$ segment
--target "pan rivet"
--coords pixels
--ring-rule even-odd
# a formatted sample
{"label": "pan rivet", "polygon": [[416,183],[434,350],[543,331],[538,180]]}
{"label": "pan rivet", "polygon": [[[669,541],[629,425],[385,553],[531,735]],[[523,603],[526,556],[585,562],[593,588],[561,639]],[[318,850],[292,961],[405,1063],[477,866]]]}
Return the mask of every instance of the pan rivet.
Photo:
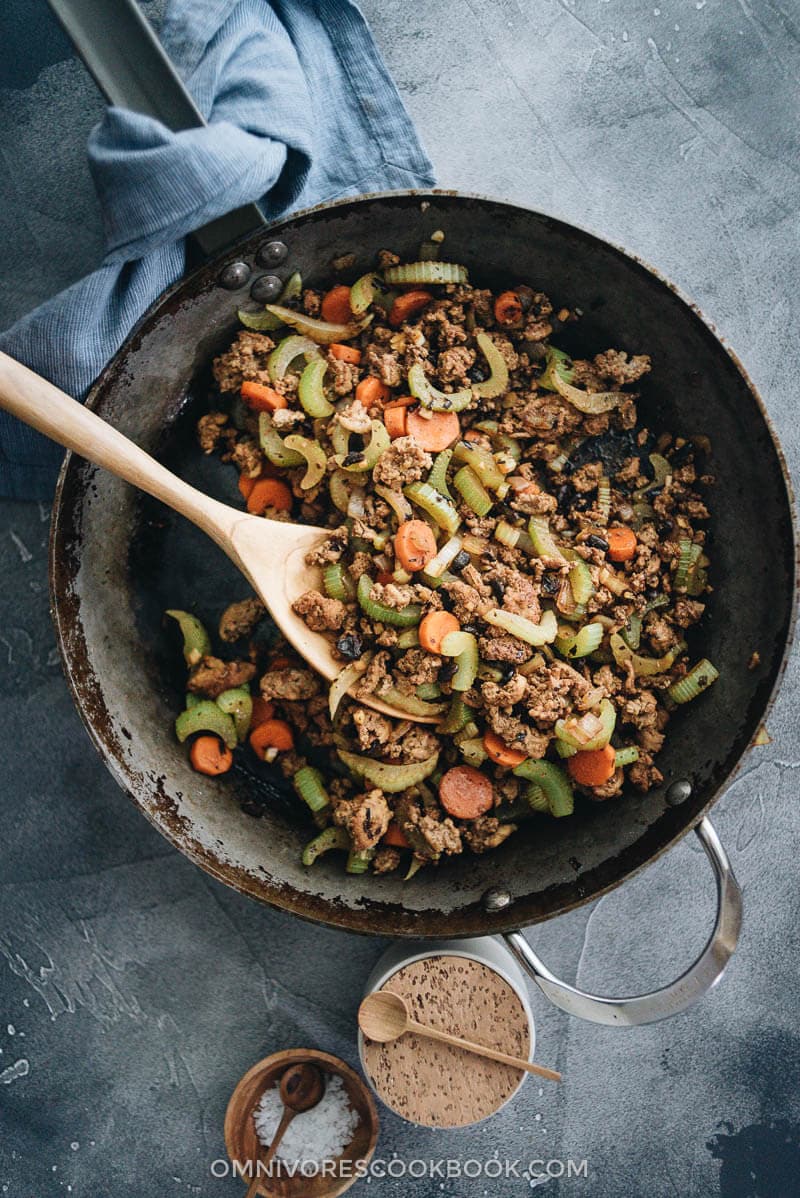
{"label": "pan rivet", "polygon": [[219,282],[222,287],[228,290],[238,290],[246,284],[250,276],[250,268],[246,262],[241,261],[237,261],[227,265],[220,276]]}
{"label": "pan rivet", "polygon": [[692,784],[687,780],[678,780],[670,785],[666,793],[666,800],[669,805],[680,805],[692,796]]}
{"label": "pan rivet", "polygon": [[508,891],[498,888],[492,888],[483,895],[482,904],[486,912],[497,912],[502,910],[509,906],[511,902],[511,896]]}
{"label": "pan rivet", "polygon": [[256,260],[259,265],[265,267],[278,265],[284,261],[288,255],[288,248],[282,241],[276,240],[272,240],[262,245],[258,250],[256,256]]}
{"label": "pan rivet", "polygon": [[251,297],[258,302],[263,303],[271,302],[279,297],[283,288],[283,282],[277,276],[266,274],[258,277],[253,283],[250,290]]}

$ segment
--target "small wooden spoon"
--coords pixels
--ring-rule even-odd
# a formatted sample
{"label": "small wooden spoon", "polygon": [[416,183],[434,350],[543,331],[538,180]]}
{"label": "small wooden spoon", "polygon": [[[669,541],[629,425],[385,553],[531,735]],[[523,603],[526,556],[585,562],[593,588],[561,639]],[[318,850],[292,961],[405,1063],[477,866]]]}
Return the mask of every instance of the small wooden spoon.
{"label": "small wooden spoon", "polygon": [[[332,656],[330,644],[321,634],[313,633],[292,608],[292,602],[313,585],[315,572],[305,564],[305,554],[322,540],[328,530],[245,514],[206,495],[182,481],[94,413],[15,360],[0,351],[0,406],[48,437],[148,493],[190,520],[215,541],[247,578],[268,609],[278,628],[313,670],[332,681],[343,668]],[[425,723],[435,722],[436,717],[415,716],[392,707],[371,695],[358,701],[393,717]]]}
{"label": "small wooden spoon", "polygon": [[390,1042],[409,1032],[463,1049],[473,1053],[551,1080],[561,1081],[561,1073],[525,1060],[420,1023],[412,1018],[406,1002],[402,997],[388,991],[377,991],[365,997],[358,1011],[359,1028],[368,1039],[381,1043]]}
{"label": "small wooden spoon", "polygon": [[259,1176],[258,1164],[262,1164],[266,1168],[272,1160],[288,1127],[296,1115],[311,1109],[321,1101],[324,1093],[325,1085],[322,1073],[315,1065],[306,1062],[288,1068],[282,1075],[279,1090],[281,1099],[284,1105],[284,1112],[269,1148],[264,1156],[254,1162],[254,1175],[247,1192],[246,1198],[254,1198],[263,1179]]}

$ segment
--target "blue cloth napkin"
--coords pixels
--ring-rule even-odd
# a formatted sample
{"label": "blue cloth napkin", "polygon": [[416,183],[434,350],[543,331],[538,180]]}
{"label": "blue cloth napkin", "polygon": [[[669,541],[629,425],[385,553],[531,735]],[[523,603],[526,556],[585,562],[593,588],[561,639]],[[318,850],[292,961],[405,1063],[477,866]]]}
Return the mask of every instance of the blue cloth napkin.
{"label": "blue cloth napkin", "polygon": [[[208,128],[173,133],[153,119],[112,107],[88,139],[89,161],[103,217],[106,257],[96,271],[50,300],[0,335],[0,347],[75,397],[82,397],[142,314],[184,272],[186,233],[247,202],[260,201],[268,219],[339,196],[383,189],[430,186],[433,170],[359,9],[348,0],[171,0],[158,33],[208,123]],[[51,496],[63,450],[5,414],[0,412],[0,496],[35,500]]]}

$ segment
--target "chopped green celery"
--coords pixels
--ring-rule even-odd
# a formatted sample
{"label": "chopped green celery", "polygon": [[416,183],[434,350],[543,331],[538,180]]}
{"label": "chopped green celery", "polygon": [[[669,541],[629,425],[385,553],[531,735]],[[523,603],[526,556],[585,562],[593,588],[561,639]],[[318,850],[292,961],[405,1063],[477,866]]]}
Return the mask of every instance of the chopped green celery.
{"label": "chopped green celery", "polygon": [[452,497],[447,484],[447,470],[453,456],[453,449],[446,449],[437,454],[427,481],[431,486],[448,500],[452,502]]}
{"label": "chopped green celery", "polygon": [[524,794],[525,801],[534,812],[541,813],[549,813],[550,805],[546,793],[537,782],[530,782],[526,788]]}
{"label": "chopped green celery", "polygon": [[412,263],[395,265],[386,268],[383,273],[384,280],[390,284],[423,284],[436,285],[465,283],[468,277],[466,268],[460,264],[427,259]]}
{"label": "chopped green celery", "polygon": [[532,515],[529,521],[529,534],[537,556],[551,558],[562,561],[566,561],[563,551],[556,543],[550,530],[547,517]]}
{"label": "chopped green celery", "polygon": [[281,340],[270,354],[267,360],[267,369],[273,383],[283,379],[291,364],[299,357],[303,356],[306,362],[321,355],[317,344],[309,338],[295,334],[291,334]]}
{"label": "chopped green celery", "polygon": [[484,619],[491,624],[502,629],[518,639],[537,647],[554,641],[558,633],[558,626],[555,614],[549,610],[542,613],[540,620],[538,624],[520,615],[495,608],[484,613]]}
{"label": "chopped green celery", "polygon": [[371,599],[370,593],[374,583],[368,574],[362,574],[358,581],[357,588],[357,599],[364,612],[371,618],[382,623],[397,627],[407,627],[419,624],[421,617],[422,609],[420,604],[410,604],[402,609],[395,609]]}
{"label": "chopped green celery", "polygon": [[619,633],[613,633],[608,640],[614,659],[618,665],[624,665],[628,662],[632,662],[634,673],[637,677],[652,676],[663,673],[670,669],[679,656],[686,650],[686,641],[680,641],[660,658],[650,658],[633,652]]}
{"label": "chopped green celery", "polygon": [[350,851],[350,840],[345,828],[337,826],[329,826],[307,843],[303,851],[301,859],[304,866],[311,866],[321,856],[325,853],[332,850]]}
{"label": "chopped green celery", "polygon": [[382,421],[374,420],[371,423],[371,433],[369,441],[359,453],[356,461],[347,462],[352,455],[348,452],[338,454],[333,458],[339,468],[350,473],[359,473],[371,471],[378,461],[380,457],[389,447],[391,443],[388,431]]}
{"label": "chopped green celery", "polygon": [[681,590],[686,588],[690,573],[694,568],[702,552],[702,547],[687,538],[681,538],[679,542],[679,555],[676,570],[673,581],[674,590]]}
{"label": "chopped green celery", "polygon": [[358,479],[337,470],[331,474],[329,482],[329,492],[335,507],[344,514],[348,514],[351,497],[351,489],[358,486]]}
{"label": "chopped green celery", "polygon": [[639,749],[635,746],[627,746],[616,750],[614,764],[616,769],[622,768],[635,762],[639,759]]}
{"label": "chopped green celery", "polygon": [[439,549],[435,556],[428,562],[425,571],[427,577],[439,582],[441,577],[461,550],[462,538],[457,534],[445,542]]}
{"label": "chopped green celery", "polygon": [[716,681],[719,677],[719,672],[708,659],[700,659],[684,677],[672,683],[667,692],[672,700],[678,704],[684,704],[694,699]]}
{"label": "chopped green celery", "polygon": [[362,276],[352,285],[350,293],[350,307],[355,316],[362,316],[375,300],[380,278],[376,272],[370,272]]}
{"label": "chopped green celery", "polygon": [[555,638],[554,645],[562,655],[571,659],[583,657],[593,652],[599,647],[605,632],[604,626],[596,621],[585,625],[572,635],[560,635]]}
{"label": "chopped green celery", "polygon": [[349,852],[345,868],[346,873],[353,875],[360,875],[365,873],[369,870],[369,865],[375,854],[376,849],[372,847],[364,850],[358,850],[353,849]]}
{"label": "chopped green celery", "polygon": [[311,490],[321,482],[325,475],[327,467],[327,458],[324,450],[318,442],[298,434],[290,434],[284,440],[284,444],[287,449],[298,453],[306,460],[307,464],[306,472],[300,482],[301,490]]}
{"label": "chopped green celery", "polygon": [[268,458],[274,465],[284,468],[290,468],[303,465],[305,459],[300,453],[287,447],[275,428],[270,413],[262,411],[259,415],[259,439],[261,448]]}
{"label": "chopped green celery", "polygon": [[477,674],[479,660],[477,638],[471,633],[463,631],[456,631],[446,634],[441,643],[441,653],[445,656],[456,658],[457,670],[451,681],[452,690],[459,693],[466,692],[472,686]]}
{"label": "chopped green celery", "polygon": [[410,504],[400,491],[377,483],[374,487],[375,493],[385,500],[392,510],[399,523],[403,522],[410,519],[412,515]]}
{"label": "chopped green celery", "polygon": [[615,727],[617,715],[614,705],[607,699],[602,699],[599,705],[599,714],[588,712],[579,717],[574,715],[558,720],[555,725],[555,734],[558,739],[579,751],[587,751],[603,748],[610,740]]}
{"label": "chopped green celery", "polygon": [[323,585],[327,595],[342,602],[348,602],[355,598],[355,585],[349,572],[340,561],[327,564],[323,571]]}
{"label": "chopped green celery", "polygon": [[413,695],[405,695],[394,687],[390,688],[382,693],[381,697],[387,704],[411,715],[436,717],[441,715],[447,710],[447,704],[443,702],[436,703],[424,701],[421,697]]}
{"label": "chopped green celery", "polygon": [[318,824],[322,825],[327,818],[330,805],[330,799],[324,787],[322,775],[315,767],[304,766],[295,772],[292,778],[293,785],[299,797],[305,802]]}
{"label": "chopped green celery", "polygon": [[453,484],[459,492],[467,505],[479,517],[487,516],[493,505],[492,497],[484,487],[471,467],[465,465],[454,475]]}
{"label": "chopped green celery", "polygon": [[187,692],[185,696],[185,708],[189,709],[203,701],[201,697],[193,692]]}
{"label": "chopped green celery", "polygon": [[509,375],[508,367],[502,354],[486,331],[478,331],[475,337],[477,345],[485,357],[490,369],[490,376],[482,382],[473,385],[474,394],[482,398],[493,398],[503,394],[508,389]]}
{"label": "chopped green celery", "polygon": [[484,487],[496,491],[505,484],[505,476],[500,470],[492,453],[481,446],[462,440],[455,445],[453,452],[455,460],[470,467]]}
{"label": "chopped green celery", "polygon": [[548,346],[545,371],[536,382],[539,387],[552,391],[557,391],[554,381],[554,371],[558,368],[561,378],[570,383],[574,375],[574,369],[572,365],[572,360],[569,355],[553,346]]}
{"label": "chopped green celery", "polygon": [[461,741],[458,747],[460,752],[468,764],[478,768],[488,757],[488,754],[483,742],[483,738],[481,736]]}
{"label": "chopped green celery", "polygon": [[221,710],[214,700],[203,700],[179,715],[174,723],[177,739],[182,743],[191,735],[202,732],[214,734],[222,738],[228,748],[234,749],[238,742],[236,727],[233,718]]}
{"label": "chopped green celery", "polygon": [[418,699],[425,701],[435,700],[441,698],[442,693],[441,688],[437,682],[426,682],[418,685],[415,692]]}
{"label": "chopped green celery", "polygon": [[458,734],[471,720],[473,711],[463,700],[459,694],[454,694],[448,712],[438,728],[438,732],[448,735]]}
{"label": "chopped green celery", "polygon": [[388,793],[397,793],[421,782],[432,774],[438,762],[438,752],[421,762],[397,765],[389,764],[355,754],[341,749],[337,749],[338,756],[351,773]]}
{"label": "chopped green celery", "polygon": [[307,414],[314,418],[326,418],[334,414],[335,409],[326,396],[324,388],[324,380],[328,370],[328,362],[323,358],[317,357],[308,362],[301,374],[298,386],[298,395],[302,407]]}
{"label": "chopped green celery", "polygon": [[611,486],[610,481],[607,477],[603,477],[598,481],[597,496],[597,507],[603,524],[607,523],[610,515],[611,501]]}
{"label": "chopped green celery", "polygon": [[244,741],[250,728],[253,706],[253,702],[248,686],[235,687],[225,691],[217,697],[216,703],[223,712],[233,718],[234,723],[239,741]]}
{"label": "chopped green celery", "polygon": [[574,809],[574,798],[571,784],[565,772],[558,766],[547,761],[528,759],[513,769],[514,774],[536,784],[545,794],[551,815],[558,818],[570,815]]}
{"label": "chopped green celery", "polygon": [[585,560],[578,558],[573,562],[568,574],[569,585],[575,602],[578,606],[585,607],[594,592],[594,586],[589,566]]}
{"label": "chopped green celery", "polygon": [[456,532],[460,524],[460,519],[455,506],[428,482],[413,482],[404,487],[404,494],[412,503],[419,507],[431,517],[438,526],[452,535]]}
{"label": "chopped green celery", "polygon": [[642,628],[642,618],[639,614],[634,612],[630,616],[626,627],[622,629],[621,634],[629,648],[634,651],[639,648]]}
{"label": "chopped green celery", "polygon": [[397,644],[398,648],[405,649],[411,648],[419,646],[419,635],[417,627],[412,627],[405,629],[398,634]]}
{"label": "chopped green celery", "polygon": [[[458,745],[467,740],[474,739],[479,736],[480,731],[477,724],[470,718],[460,731],[453,736],[454,743]],[[474,715],[474,712],[470,712],[470,716]]]}
{"label": "chopped green celery", "polygon": [[451,393],[446,393],[436,388],[430,381],[425,374],[423,366],[419,363],[415,363],[408,372],[408,384],[410,393],[419,400],[423,406],[436,411],[450,411],[459,412],[468,406],[471,402],[473,397],[472,388],[468,387]]}
{"label": "chopped green celery", "polygon": [[[585,414],[595,415],[610,411],[630,397],[623,391],[590,392],[576,387],[566,380],[566,374],[572,372],[565,369],[562,364],[565,355],[550,345],[547,350],[548,364],[545,373],[539,381],[539,385],[544,385],[556,391],[579,411]],[[542,382],[547,375],[547,383]]]}
{"label": "chopped green celery", "polygon": [[568,758],[575,755],[579,751],[576,747],[556,738],[555,743],[556,752],[563,759]]}
{"label": "chopped green celery", "polygon": [[209,635],[201,621],[191,613],[178,609],[169,609],[164,613],[177,622],[183,639],[183,653],[186,664],[190,667],[197,665],[202,658],[211,652],[211,643]]}

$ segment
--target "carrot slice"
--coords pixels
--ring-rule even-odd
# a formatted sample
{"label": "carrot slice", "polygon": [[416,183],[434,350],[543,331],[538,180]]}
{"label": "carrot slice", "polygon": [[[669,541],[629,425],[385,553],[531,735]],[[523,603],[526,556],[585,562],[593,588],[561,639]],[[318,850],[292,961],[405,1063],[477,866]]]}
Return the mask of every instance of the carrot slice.
{"label": "carrot slice", "polygon": [[268,664],[269,671],[289,669],[292,663],[287,656],[280,655],[271,659]]}
{"label": "carrot slice", "polygon": [[392,573],[388,571],[382,571],[378,573],[376,580],[379,584],[386,585],[394,581],[394,577]]}
{"label": "carrot slice", "polygon": [[423,310],[433,299],[432,293],[422,290],[412,290],[398,296],[394,301],[388,317],[389,323],[392,327],[398,327]]}
{"label": "carrot slice", "polygon": [[503,766],[512,767],[520,764],[527,758],[527,754],[522,750],[509,747],[494,731],[487,731],[483,738],[483,743],[487,753],[491,760]]}
{"label": "carrot slice", "polygon": [[231,750],[226,747],[218,736],[210,735],[202,735],[192,742],[189,755],[191,765],[196,771],[209,776],[216,776],[227,772],[233,764],[233,756]]}
{"label": "carrot slice", "polygon": [[350,322],[353,316],[350,304],[350,287],[342,284],[334,286],[323,298],[321,305],[321,315],[323,320],[333,323],[346,324]]}
{"label": "carrot slice", "polygon": [[275,711],[275,706],[271,701],[267,700],[260,696],[256,696],[253,701],[251,720],[251,726],[255,727],[273,718]]}
{"label": "carrot slice", "polygon": [[266,411],[270,412],[280,409],[285,409],[289,406],[286,398],[273,388],[265,385],[250,381],[244,381],[241,386],[240,391],[241,396],[247,406],[256,411]]}
{"label": "carrot slice", "polygon": [[468,429],[463,435],[463,440],[471,442],[479,442],[483,441],[483,435],[478,430],[472,429]]}
{"label": "carrot slice", "polygon": [[403,569],[409,572],[421,571],[436,554],[437,549],[435,536],[428,524],[421,520],[414,519],[401,523],[394,537],[395,555]]}
{"label": "carrot slice", "polygon": [[493,785],[488,777],[472,766],[462,765],[448,770],[441,779],[439,785],[439,799],[444,809],[454,818],[470,821],[476,819],[491,809],[494,801]]}
{"label": "carrot slice", "polygon": [[279,511],[291,511],[293,499],[291,490],[287,484],[281,480],[269,478],[261,478],[256,481],[247,499],[247,509],[251,514],[263,515],[267,508],[272,508]]}
{"label": "carrot slice", "polygon": [[600,786],[609,781],[615,771],[615,750],[610,744],[600,749],[579,751],[567,760],[567,769],[571,777],[580,784],[587,786]]}
{"label": "carrot slice", "polygon": [[370,375],[361,380],[356,387],[355,398],[360,401],[366,409],[386,402],[390,397],[391,393],[389,388],[378,377]]}
{"label": "carrot slice", "polygon": [[420,646],[429,653],[437,654],[441,652],[442,639],[450,632],[459,631],[461,626],[457,618],[450,612],[443,610],[429,612],[423,619],[418,626],[418,631]]}
{"label": "carrot slice", "polygon": [[262,760],[266,760],[266,754],[269,749],[275,749],[279,751],[286,751],[294,749],[294,740],[291,728],[285,721],[278,719],[268,719],[256,726],[250,733],[249,742],[256,755]]}
{"label": "carrot slice", "polygon": [[633,530],[627,527],[620,527],[607,529],[604,534],[609,546],[608,553],[609,559],[616,562],[622,562],[630,559],[634,556],[637,546],[637,539]]}
{"label": "carrot slice", "polygon": [[523,314],[522,304],[518,293],[510,290],[503,292],[497,296],[494,302],[494,314],[498,323],[510,326],[521,322]]}
{"label": "carrot slice", "polygon": [[252,478],[244,472],[239,475],[238,485],[239,491],[244,499],[248,500],[257,480],[256,478]]}
{"label": "carrot slice", "polygon": [[390,846],[400,848],[406,848],[410,847],[409,843],[405,835],[401,829],[395,822],[391,822],[388,827],[386,832],[382,838],[381,843],[386,846]]}
{"label": "carrot slice", "polygon": [[361,351],[354,347],[340,343],[331,343],[328,348],[331,355],[336,359],[358,365],[361,360]]}
{"label": "carrot slice", "polygon": [[387,407],[384,411],[384,423],[391,439],[393,440],[407,435],[407,430],[408,412],[406,407],[397,406],[395,407]]}
{"label": "carrot slice", "polygon": [[458,415],[452,412],[435,412],[429,417],[422,416],[418,410],[408,414],[408,432],[422,449],[437,453],[447,448],[460,436],[460,425]]}

